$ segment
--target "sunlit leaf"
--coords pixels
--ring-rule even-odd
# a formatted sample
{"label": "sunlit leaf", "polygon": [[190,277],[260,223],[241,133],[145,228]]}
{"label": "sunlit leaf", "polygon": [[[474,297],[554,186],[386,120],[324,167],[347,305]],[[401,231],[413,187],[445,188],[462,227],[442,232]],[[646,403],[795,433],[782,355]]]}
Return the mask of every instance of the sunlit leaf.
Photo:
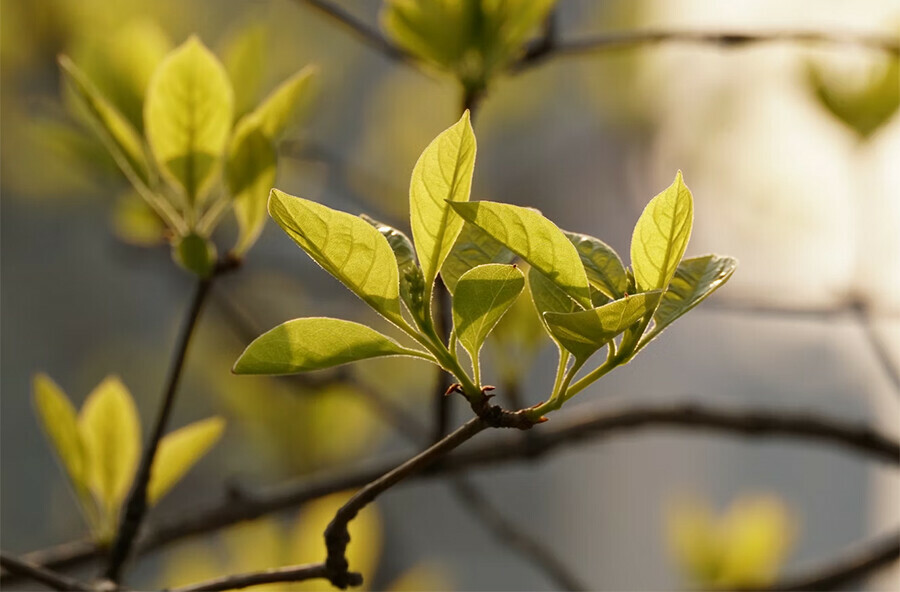
{"label": "sunlit leaf", "polygon": [[108,514],[116,514],[130,487],[139,458],[141,445],[140,426],[133,400],[127,389],[118,378],[113,376],[105,379],[90,393],[80,411],[79,426],[87,454],[91,487],[98,499],[102,501]]}
{"label": "sunlit leaf", "polygon": [[693,199],[690,191],[684,183],[680,170],[673,183],[666,189],[651,200],[642,213],[634,229],[631,245],[632,266],[638,291],[643,292],[664,289],[668,286],[685,251],[691,234],[693,218]]}
{"label": "sunlit leaf", "polygon": [[544,316],[551,332],[565,349],[574,355],[577,361],[583,361],[654,309],[660,298],[661,292],[655,291],[638,294],[614,301],[598,308],[570,313],[562,313],[546,312]]}
{"label": "sunlit leaf", "polygon": [[404,323],[400,312],[399,281],[396,259],[387,239],[375,228],[361,218],[273,189],[269,201],[268,209],[271,216],[284,230],[310,257],[373,308],[392,322]]}
{"label": "sunlit leaf", "polygon": [[117,199],[111,211],[111,223],[116,236],[126,243],[144,247],[160,245],[165,241],[166,227],[162,220],[150,206],[136,194],[128,193]]}
{"label": "sunlit leaf", "polygon": [[255,23],[245,26],[241,26],[227,36],[217,52],[221,57],[223,65],[229,76],[234,92],[235,115],[241,116],[252,110],[259,98],[266,69],[268,55],[267,48],[269,33],[266,27],[260,23]]}
{"label": "sunlit leaf", "polygon": [[514,261],[515,255],[500,243],[474,225],[465,224],[441,268],[440,275],[445,285],[452,294],[460,277],[467,271],[479,265],[494,263],[503,263],[508,264]]}
{"label": "sunlit leaf", "polygon": [[467,110],[458,122],[437,136],[422,153],[413,170],[410,185],[410,204],[411,226],[416,249],[428,292],[462,228],[464,222],[450,210],[448,202],[465,202],[469,200],[476,153],[476,141]]}
{"label": "sunlit leaf", "polygon": [[224,68],[215,56],[194,36],[167,56],[158,68],[149,84],[145,105],[145,131],[153,154],[167,178],[184,191],[190,203],[199,203],[208,189],[225,150],[233,119],[233,92]]}
{"label": "sunlit leaf", "polygon": [[691,310],[730,279],[736,268],[738,262],[733,258],[714,255],[709,255],[701,257],[688,259],[681,262],[668,288],[663,295],[653,316],[654,326],[652,330],[643,336],[638,349],[643,347],[677,319]]}
{"label": "sunlit leaf", "polygon": [[414,351],[404,347],[367,326],[344,320],[318,317],[296,319],[282,324],[260,336],[247,347],[235,364],[234,372],[240,374],[288,374],[316,370],[374,357],[398,355],[415,355]]}
{"label": "sunlit leaf", "polygon": [[410,312],[418,318],[422,318],[424,303],[424,282],[423,273],[416,262],[413,244],[404,233],[388,225],[384,224],[365,215],[359,216],[377,229],[387,240],[396,258],[399,276],[400,296]]}
{"label": "sunlit leaf", "polygon": [[225,422],[222,418],[215,417],[193,423],[168,434],[162,439],[157,450],[147,492],[149,503],[154,504],[174,486],[194,464],[208,452],[220,438],[225,428]]}
{"label": "sunlit leaf", "polygon": [[514,265],[486,264],[474,268],[463,274],[457,285],[452,304],[453,323],[459,342],[469,353],[473,363],[477,363],[479,353],[484,341],[521,292],[525,283],[524,276]]}
{"label": "sunlit leaf", "polygon": [[77,95],[94,123],[98,133],[105,137],[107,145],[119,165],[125,170],[126,175],[133,174],[145,182],[148,175],[148,165],[141,138],[125,117],[106,99],[80,69],[66,56],[61,55],[59,59],[59,63],[66,78]]}
{"label": "sunlit leaf", "polygon": [[206,278],[211,275],[216,265],[217,255],[214,243],[210,240],[196,234],[192,233],[179,238],[173,246],[172,253],[174,261],[184,269],[202,278]]}
{"label": "sunlit leaf", "polygon": [[577,307],[573,300],[554,283],[543,274],[532,267],[527,271],[527,280],[531,298],[541,323],[555,343],[560,344],[547,323],[544,312],[569,313],[576,311]]}
{"label": "sunlit leaf", "polygon": [[255,243],[263,229],[266,219],[266,210],[269,193],[276,180],[277,151],[273,143],[262,131],[262,124],[258,118],[250,115],[240,121],[231,140],[226,161],[226,178],[233,201],[233,207],[238,226],[238,240],[233,252],[239,256],[245,253]]}
{"label": "sunlit leaf", "polygon": [[581,306],[587,309],[592,307],[589,283],[578,252],[575,247],[553,223],[535,210],[503,203],[480,201],[468,203],[452,203],[452,207],[464,220],[477,226],[526,261],[535,269],[545,275]]}
{"label": "sunlit leaf", "polygon": [[253,113],[260,123],[260,129],[266,137],[275,141],[281,137],[311,98],[313,82],[319,70],[314,66],[306,66],[282,83],[265,98]]}
{"label": "sunlit leaf", "polygon": [[627,290],[627,280],[625,268],[618,254],[609,246],[600,240],[588,235],[569,232],[563,232],[575,246],[584,265],[588,280],[591,286],[613,300],[623,297]]}

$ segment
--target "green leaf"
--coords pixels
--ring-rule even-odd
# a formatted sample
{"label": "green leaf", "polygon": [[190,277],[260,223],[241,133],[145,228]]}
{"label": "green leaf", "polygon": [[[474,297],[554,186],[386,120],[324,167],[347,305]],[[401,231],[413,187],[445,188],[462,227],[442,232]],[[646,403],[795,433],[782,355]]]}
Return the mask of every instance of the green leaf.
{"label": "green leaf", "polygon": [[33,386],[34,405],[43,428],[80,499],[89,488],[89,469],[84,445],[80,434],[75,410],[61,389],[47,375],[39,374],[34,377]]}
{"label": "green leaf", "polygon": [[422,153],[413,170],[410,185],[410,209],[413,238],[429,295],[436,276],[462,229],[463,222],[450,211],[448,202],[465,202],[469,200],[476,153],[476,142],[467,110],[458,122],[437,136]]}
{"label": "green leaf", "polygon": [[577,307],[573,300],[554,283],[543,274],[532,267],[527,271],[527,281],[533,304],[541,323],[555,343],[561,347],[547,323],[544,313],[548,312],[563,313],[570,313],[575,311]]}
{"label": "green leaf", "polygon": [[575,245],[584,266],[588,280],[591,286],[613,300],[622,298],[627,290],[627,278],[624,266],[619,256],[612,248],[602,241],[592,236],[564,231],[565,236]]}
{"label": "green leaf", "polygon": [[277,152],[274,144],[265,134],[260,119],[251,115],[246,117],[239,122],[229,147],[226,164],[226,177],[233,202],[233,207],[239,230],[238,240],[233,252],[239,256],[247,252],[254,244],[264,228],[268,195],[275,182],[276,176]]}
{"label": "green leaf", "polygon": [[590,289],[584,267],[577,249],[554,224],[535,210],[503,203],[482,201],[478,202],[449,204],[464,220],[478,227],[528,262],[532,267],[544,274],[582,307],[588,309],[592,307]]}
{"label": "green leaf", "polygon": [[126,175],[133,174],[146,183],[148,176],[148,165],[142,139],[128,121],[100,92],[91,80],[65,55],[61,55],[58,60],[63,73],[91,118],[98,132],[105,137],[107,145],[117,163],[124,171]]}
{"label": "green leaf", "polygon": [[153,247],[162,244],[166,237],[166,228],[165,224],[156,212],[138,195],[134,193],[126,193],[117,199],[110,213],[110,221],[114,232],[118,239],[126,243],[143,247]]}
{"label": "green leaf", "polygon": [[453,323],[460,344],[468,351],[473,362],[477,364],[479,352],[486,338],[514,302],[524,288],[525,280],[522,272],[513,265],[485,264],[474,268],[468,271],[459,279],[452,303]]}
{"label": "green leaf", "polygon": [[199,203],[212,183],[232,127],[233,113],[233,91],[223,66],[198,38],[193,36],[168,55],[155,72],[148,87],[144,113],[145,129],[151,150],[163,173],[170,181],[184,190],[190,204]]}
{"label": "green leaf", "polygon": [[562,313],[546,312],[544,316],[552,333],[563,347],[575,356],[576,363],[585,361],[594,353],[654,309],[660,300],[661,291],[655,291],[633,295],[607,304],[598,308],[570,313]]}
{"label": "green leaf", "polygon": [[234,365],[233,371],[238,374],[289,374],[317,370],[375,357],[405,355],[420,355],[415,351],[404,347],[367,326],[357,323],[339,319],[315,317],[296,319],[282,324],[258,337],[245,350]]}
{"label": "green leaf", "polygon": [[651,200],[642,213],[634,229],[631,245],[632,266],[638,291],[663,290],[668,286],[685,251],[691,234],[693,218],[693,199],[690,191],[683,182],[682,173],[678,171],[674,183]]}
{"label": "green leaf", "polygon": [[229,76],[234,93],[235,114],[239,117],[251,111],[255,106],[261,95],[263,79],[267,69],[269,33],[266,26],[258,22],[239,28],[230,34],[218,48],[217,54],[221,56],[223,65]]}
{"label": "green leaf", "polygon": [[491,263],[501,263],[508,264],[514,261],[515,255],[500,243],[478,228],[470,224],[465,224],[440,270],[441,277],[445,285],[452,294],[460,277],[467,271],[479,265]]}
{"label": "green leaf", "polygon": [[175,485],[188,471],[201,458],[213,447],[220,438],[225,428],[225,421],[218,416],[193,423],[168,434],[161,440],[155,456],[147,493],[149,502],[152,506]]}
{"label": "green leaf", "polygon": [[278,140],[289,127],[310,100],[314,81],[318,71],[317,67],[311,65],[305,67],[286,80],[268,95],[254,111],[254,115],[259,119],[261,130],[265,136],[271,140]]}
{"label": "green leaf", "polygon": [[217,256],[215,246],[211,241],[196,234],[192,233],[179,238],[173,246],[173,258],[178,265],[201,278],[209,278],[216,265]]}
{"label": "green leaf", "polygon": [[95,496],[103,502],[109,520],[114,520],[132,482],[140,454],[140,426],[133,400],[127,389],[115,376],[107,378],[91,392],[82,407],[79,418],[79,429],[85,446],[90,470],[89,481]]}
{"label": "green leaf", "polygon": [[316,262],[387,319],[402,326],[404,322],[400,309],[398,272],[396,260],[388,241],[377,229],[358,217],[273,189],[270,196],[268,209],[271,216],[298,245]]}
{"label": "green leaf", "polygon": [[400,296],[412,315],[419,319],[423,319],[424,303],[424,290],[425,286],[422,272],[416,262],[413,244],[405,234],[364,214],[359,216],[378,230],[387,240],[396,258],[399,276]]}
{"label": "green leaf", "polygon": [[737,261],[733,258],[713,255],[683,260],[678,267],[670,285],[663,295],[653,317],[655,327],[642,337],[638,350],[645,346],[668,326],[695,307],[730,279],[736,269]]}

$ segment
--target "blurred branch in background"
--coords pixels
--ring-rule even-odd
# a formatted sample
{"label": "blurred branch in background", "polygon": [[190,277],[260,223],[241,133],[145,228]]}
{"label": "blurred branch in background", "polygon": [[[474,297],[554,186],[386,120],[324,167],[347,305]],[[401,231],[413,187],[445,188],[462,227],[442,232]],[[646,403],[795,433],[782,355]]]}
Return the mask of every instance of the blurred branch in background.
{"label": "blurred branch in background", "polygon": [[12,556],[4,552],[0,552],[0,565],[9,572],[35,581],[41,583],[54,590],[79,592],[91,590],[89,587],[77,581],[42,567]]}

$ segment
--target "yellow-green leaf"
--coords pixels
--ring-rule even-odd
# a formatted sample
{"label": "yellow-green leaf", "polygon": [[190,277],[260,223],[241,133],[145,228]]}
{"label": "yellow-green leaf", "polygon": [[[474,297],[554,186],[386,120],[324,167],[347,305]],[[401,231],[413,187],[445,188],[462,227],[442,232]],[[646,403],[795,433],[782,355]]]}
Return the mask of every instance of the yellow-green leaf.
{"label": "yellow-green leaf", "polygon": [[283,82],[264,99],[254,112],[260,123],[260,128],[264,135],[271,140],[278,140],[302,111],[304,106],[310,102],[313,85],[318,69],[311,65],[305,67]]}
{"label": "yellow-green leaf", "polygon": [[634,229],[631,245],[631,259],[637,289],[642,292],[653,290],[664,290],[671,280],[683,256],[690,238],[693,220],[693,199],[690,191],[684,183],[681,171],[678,171],[674,181],[670,186],[651,200],[642,213]]}
{"label": "yellow-green leaf", "polygon": [[79,418],[79,428],[86,450],[90,471],[89,480],[95,495],[103,502],[108,514],[116,514],[130,487],[140,455],[140,426],[133,400],[127,389],[118,378],[113,376],[105,379],[90,393],[81,410]]}
{"label": "yellow-green leaf", "polygon": [[733,258],[714,255],[708,255],[702,257],[687,259],[681,262],[668,288],[663,295],[653,317],[654,327],[642,337],[638,349],[642,348],[677,319],[691,310],[730,279],[736,269],[737,261]]}
{"label": "yellow-green leaf", "polygon": [[260,23],[253,24],[240,27],[228,36],[218,48],[217,54],[222,57],[222,62],[229,76],[235,94],[235,114],[239,117],[251,111],[255,106],[261,94],[263,80],[268,62],[268,47],[269,33],[266,27]]}
{"label": "yellow-green leaf", "polygon": [[413,170],[410,185],[410,204],[411,226],[416,249],[426,284],[426,291],[430,294],[430,288],[462,229],[463,221],[450,210],[448,202],[465,202],[469,200],[476,153],[476,141],[467,110],[458,122],[437,136],[422,153]]}
{"label": "yellow-green leaf", "polygon": [[44,374],[39,374],[34,377],[33,384],[34,405],[43,428],[72,484],[79,496],[88,489],[89,484],[87,457],[78,427],[78,423],[75,410],[59,386]]}
{"label": "yellow-green leaf", "polygon": [[359,216],[378,230],[387,240],[396,258],[399,276],[400,296],[407,308],[413,316],[419,319],[423,319],[424,309],[424,278],[421,270],[416,262],[413,244],[403,232],[363,214]]}
{"label": "yellow-green leaf", "polygon": [[130,123],[100,92],[91,80],[66,56],[62,55],[58,60],[63,73],[91,118],[97,131],[103,138],[114,159],[127,176],[134,175],[142,181],[146,182],[148,175],[148,165],[142,140]]}
{"label": "yellow-green leaf", "polygon": [[468,203],[451,203],[451,207],[466,221],[475,225],[525,260],[535,269],[544,274],[578,304],[587,310],[592,307],[589,283],[579,254],[575,247],[557,226],[535,210],[503,203],[480,201]]}
{"label": "yellow-green leaf", "polygon": [[150,505],[154,504],[164,495],[189,471],[191,467],[211,449],[221,437],[225,427],[225,421],[218,416],[193,423],[168,434],[161,440],[155,456],[147,493]]}
{"label": "yellow-green leaf", "polygon": [[478,363],[479,352],[486,338],[514,302],[524,288],[525,280],[523,274],[513,265],[487,264],[473,268],[462,275],[456,287],[452,305],[453,323],[459,342],[469,353],[474,365]]}
{"label": "yellow-green leaf", "polygon": [[565,292],[543,274],[531,266],[527,273],[527,280],[531,298],[541,323],[553,341],[561,348],[562,347],[548,325],[544,312],[569,313],[576,311],[576,304]]}
{"label": "yellow-green leaf", "polygon": [[233,91],[223,66],[198,38],[192,36],[184,44],[172,51],[158,67],[149,84],[145,106],[145,129],[151,150],[163,173],[169,180],[184,191],[190,203],[199,202],[211,184],[225,148],[232,125],[233,115]]}
{"label": "yellow-green leaf", "polygon": [[283,229],[310,257],[384,317],[397,324],[403,324],[400,308],[398,272],[395,256],[385,237],[375,228],[361,218],[273,189],[270,196],[268,210],[271,216]]}
{"label": "yellow-green leaf", "polygon": [[138,195],[134,193],[128,193],[117,198],[110,214],[112,227],[116,237],[126,243],[144,247],[158,246],[164,242],[166,231],[165,224],[156,212]]}
{"label": "yellow-green leaf", "polygon": [[569,232],[563,232],[576,248],[584,266],[590,285],[608,297],[615,300],[623,297],[627,290],[627,275],[623,264],[619,256],[609,245],[598,239],[588,235]]}
{"label": "yellow-green leaf", "polygon": [[193,232],[183,237],[180,237],[174,245],[172,250],[173,260],[182,268],[202,278],[208,278],[212,273],[216,265],[217,257],[215,245],[212,241]]}
{"label": "yellow-green leaf", "polygon": [[233,371],[238,374],[289,374],[322,369],[373,357],[405,355],[423,356],[419,352],[404,347],[367,326],[349,321],[330,318],[315,317],[296,319],[282,324],[261,335],[248,346],[235,363]]}
{"label": "yellow-green leaf", "polygon": [[233,202],[233,207],[239,230],[238,241],[234,248],[235,254],[239,256],[244,254],[256,241],[264,228],[268,196],[276,178],[277,151],[274,144],[264,133],[262,123],[258,117],[250,114],[240,121],[230,144],[226,165],[226,177]]}
{"label": "yellow-green leaf", "polygon": [[639,294],[611,302],[598,308],[570,313],[562,313],[546,312],[544,316],[551,332],[565,349],[574,355],[577,362],[584,362],[594,353],[654,309],[658,303],[661,296],[661,291],[653,291]]}
{"label": "yellow-green leaf", "polygon": [[460,277],[467,271],[479,265],[491,263],[512,263],[515,258],[514,254],[501,244],[476,226],[469,224],[465,224],[451,250],[441,267],[440,274],[445,285],[452,294]]}

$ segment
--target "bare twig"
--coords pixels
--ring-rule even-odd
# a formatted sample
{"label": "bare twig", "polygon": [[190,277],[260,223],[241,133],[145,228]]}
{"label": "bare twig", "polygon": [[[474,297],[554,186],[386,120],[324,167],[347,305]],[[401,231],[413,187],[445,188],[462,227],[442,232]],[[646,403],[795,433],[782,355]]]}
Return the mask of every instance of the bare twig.
{"label": "bare twig", "polygon": [[43,584],[54,590],[65,591],[75,591],[82,592],[92,590],[88,586],[68,577],[27,561],[15,557],[4,552],[0,552],[0,565],[10,573],[16,574]]}
{"label": "bare twig", "polygon": [[214,592],[238,589],[264,584],[296,582],[314,579],[323,579],[327,577],[324,563],[316,563],[271,569],[255,572],[236,574],[213,579],[198,583],[168,590],[171,592]]}

